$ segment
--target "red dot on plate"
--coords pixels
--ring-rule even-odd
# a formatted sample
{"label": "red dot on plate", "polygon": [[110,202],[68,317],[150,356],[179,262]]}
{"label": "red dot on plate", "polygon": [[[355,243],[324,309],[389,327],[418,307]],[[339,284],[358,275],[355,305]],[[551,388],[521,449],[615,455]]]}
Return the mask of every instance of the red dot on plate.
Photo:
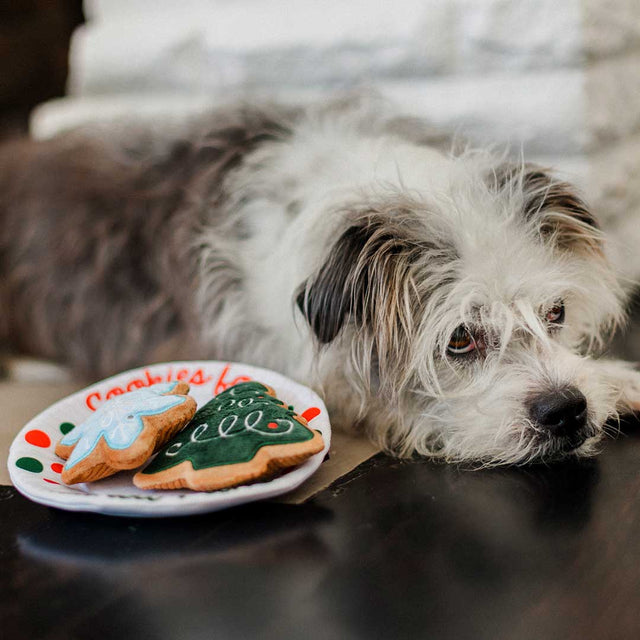
{"label": "red dot on plate", "polygon": [[315,407],[311,407],[307,409],[300,415],[308,422],[309,422],[319,415],[321,412],[320,408]]}
{"label": "red dot on plate", "polygon": [[44,432],[40,430],[31,430],[25,434],[25,439],[28,443],[39,447],[46,448],[51,445],[51,441],[48,435]]}
{"label": "red dot on plate", "polygon": [[60,483],[57,482],[46,478],[43,478],[44,481],[51,484],[59,485]]}
{"label": "red dot on plate", "polygon": [[277,429],[279,425],[277,423],[271,422],[267,425],[269,429]]}
{"label": "red dot on plate", "polygon": [[51,464],[51,469],[56,473],[61,473],[63,469],[63,465],[60,463],[55,463]]}

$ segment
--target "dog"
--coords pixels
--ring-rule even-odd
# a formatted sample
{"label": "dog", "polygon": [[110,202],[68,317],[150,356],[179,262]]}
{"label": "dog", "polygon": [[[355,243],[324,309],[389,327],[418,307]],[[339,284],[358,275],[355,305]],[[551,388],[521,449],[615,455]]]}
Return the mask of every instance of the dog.
{"label": "dog", "polygon": [[593,455],[618,416],[640,408],[640,376],[629,363],[596,357],[624,318],[625,294],[607,258],[606,240],[596,219],[576,190],[546,169],[508,159],[489,150],[451,149],[450,141],[419,121],[394,115],[374,101],[341,101],[316,107],[240,106],[216,110],[182,126],[164,130],[115,127],[91,132],[79,130],[43,142],[17,141],[0,152],[0,335],[4,344],[20,351],[64,362],[85,378],[97,378],[149,362],[186,358],[242,361],[275,369],[317,389],[324,396],[334,425],[365,431],[376,443],[393,453],[490,466]]}

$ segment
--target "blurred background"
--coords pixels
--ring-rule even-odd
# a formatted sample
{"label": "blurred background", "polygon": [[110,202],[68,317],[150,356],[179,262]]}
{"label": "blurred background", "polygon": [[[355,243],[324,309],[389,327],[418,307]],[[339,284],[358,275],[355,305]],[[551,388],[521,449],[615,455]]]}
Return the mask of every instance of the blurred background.
{"label": "blurred background", "polygon": [[388,3],[364,0],[23,0],[0,0],[0,135],[10,135],[29,126],[32,136],[45,138],[79,124],[126,118],[178,119],[232,99],[258,100],[263,98],[302,102],[354,88],[373,88],[387,96],[405,112],[430,119],[436,125],[459,132],[479,144],[509,145],[513,152],[557,168],[582,187],[613,236],[614,255],[619,267],[631,277],[640,276],[640,117],[640,2],[633,0],[397,0]]}
{"label": "blurred background", "polygon": [[26,131],[29,113],[34,106],[47,99],[64,94],[68,69],[68,59],[69,41],[74,30],[83,20],[82,0],[0,0],[0,139]]}

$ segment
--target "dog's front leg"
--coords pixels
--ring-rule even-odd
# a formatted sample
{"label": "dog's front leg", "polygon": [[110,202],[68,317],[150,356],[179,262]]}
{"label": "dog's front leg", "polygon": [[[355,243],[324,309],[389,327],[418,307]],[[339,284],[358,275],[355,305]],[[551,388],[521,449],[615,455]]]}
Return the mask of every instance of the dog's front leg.
{"label": "dog's front leg", "polygon": [[621,415],[640,412],[640,371],[636,370],[636,364],[620,360],[599,360],[596,361],[600,374],[604,376],[605,382],[609,385],[615,401],[615,409]]}

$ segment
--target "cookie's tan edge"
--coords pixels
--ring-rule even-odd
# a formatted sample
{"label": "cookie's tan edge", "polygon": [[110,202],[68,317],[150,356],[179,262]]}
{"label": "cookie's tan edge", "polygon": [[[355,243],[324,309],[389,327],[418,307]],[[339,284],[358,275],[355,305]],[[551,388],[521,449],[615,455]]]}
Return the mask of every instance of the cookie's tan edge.
{"label": "cookie's tan edge", "polygon": [[243,463],[225,465],[194,471],[190,461],[186,460],[172,468],[153,474],[145,474],[142,470],[133,477],[134,485],[142,489],[168,489],[189,488],[196,491],[210,491],[227,488],[252,481],[278,470],[299,464],[325,447],[321,433],[314,431],[313,439],[300,443],[262,446],[251,461]]}
{"label": "cookie's tan edge", "polygon": [[178,381],[172,390],[162,395],[181,395],[185,396],[190,392],[190,387],[188,383],[182,381]]}
{"label": "cookie's tan edge", "polygon": [[74,448],[75,448],[75,444],[71,445],[63,445],[58,441],[55,448],[55,454],[61,458],[66,460],[71,454]]}

